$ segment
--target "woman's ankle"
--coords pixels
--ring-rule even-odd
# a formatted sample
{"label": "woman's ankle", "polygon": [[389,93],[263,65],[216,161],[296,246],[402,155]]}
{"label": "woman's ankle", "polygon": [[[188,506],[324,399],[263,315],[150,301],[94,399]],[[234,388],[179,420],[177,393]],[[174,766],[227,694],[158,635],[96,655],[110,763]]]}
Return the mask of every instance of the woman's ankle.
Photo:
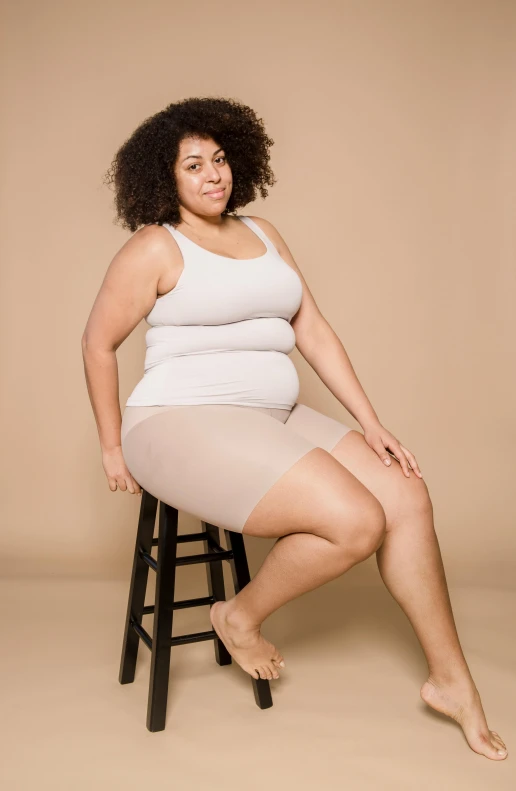
{"label": "woman's ankle", "polygon": [[247,631],[254,630],[252,631],[259,630],[262,622],[255,617],[254,618],[247,608],[243,607],[238,599],[238,594],[225,602],[226,606],[225,617],[227,622],[231,627]]}

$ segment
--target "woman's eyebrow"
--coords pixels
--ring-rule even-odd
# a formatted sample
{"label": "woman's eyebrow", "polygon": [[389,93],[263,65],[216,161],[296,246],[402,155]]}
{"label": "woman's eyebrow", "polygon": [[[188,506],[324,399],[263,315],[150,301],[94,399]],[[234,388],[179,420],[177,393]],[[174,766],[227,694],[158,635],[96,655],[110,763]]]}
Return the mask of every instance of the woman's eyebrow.
{"label": "woman's eyebrow", "polygon": [[[185,162],[187,159],[192,158],[202,158],[202,155],[198,154],[196,155],[190,155],[184,158],[182,162]],[[217,154],[218,153],[224,149],[222,148],[220,148],[216,150],[213,155]]]}

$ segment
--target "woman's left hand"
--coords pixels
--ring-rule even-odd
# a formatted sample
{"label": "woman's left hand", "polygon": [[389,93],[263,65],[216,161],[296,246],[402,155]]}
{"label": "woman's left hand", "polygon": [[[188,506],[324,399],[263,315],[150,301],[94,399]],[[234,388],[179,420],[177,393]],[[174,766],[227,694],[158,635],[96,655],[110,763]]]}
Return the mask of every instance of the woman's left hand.
{"label": "woman's left hand", "polygon": [[392,463],[386,449],[390,450],[401,466],[405,475],[409,478],[410,474],[409,469],[413,469],[417,476],[421,478],[423,477],[416,460],[413,454],[397,440],[395,436],[378,423],[373,426],[364,427],[364,437],[367,443],[378,455],[381,460],[388,466]]}

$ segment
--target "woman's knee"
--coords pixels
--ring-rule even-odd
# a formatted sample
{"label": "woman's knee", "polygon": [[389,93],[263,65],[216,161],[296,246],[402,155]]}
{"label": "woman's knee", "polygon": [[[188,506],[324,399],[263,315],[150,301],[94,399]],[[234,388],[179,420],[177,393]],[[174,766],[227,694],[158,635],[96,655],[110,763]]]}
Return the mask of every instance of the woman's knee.
{"label": "woman's knee", "polygon": [[307,489],[313,484],[315,488],[314,496],[318,505],[313,510],[319,514],[320,527],[316,532],[338,546],[349,559],[350,552],[357,561],[367,558],[380,547],[386,534],[387,520],[383,506],[374,494],[329,454],[319,459],[321,465],[316,470]]}
{"label": "woman's knee", "polygon": [[420,479],[412,472],[409,479],[405,476],[400,476],[394,493],[392,505],[390,509],[390,520],[394,526],[398,523],[402,523],[408,520],[416,523],[424,519],[433,519],[433,507],[428,488],[424,479]]}
{"label": "woman's knee", "polygon": [[364,560],[375,552],[382,544],[386,535],[387,521],[385,512],[379,500],[372,494],[368,491],[368,495],[362,498],[359,509],[359,518],[354,519],[352,528],[350,532],[350,547],[360,560]]}

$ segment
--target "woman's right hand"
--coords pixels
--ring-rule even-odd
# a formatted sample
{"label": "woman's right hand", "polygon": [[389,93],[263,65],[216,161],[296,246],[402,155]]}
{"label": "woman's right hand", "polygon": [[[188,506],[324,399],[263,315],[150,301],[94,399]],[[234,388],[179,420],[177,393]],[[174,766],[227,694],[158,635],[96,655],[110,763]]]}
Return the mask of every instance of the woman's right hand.
{"label": "woman's right hand", "polygon": [[124,461],[121,445],[111,449],[102,451],[102,464],[107,477],[109,486],[111,491],[116,491],[118,487],[123,491],[129,490],[129,492],[141,495],[142,491],[139,485],[131,475]]}

